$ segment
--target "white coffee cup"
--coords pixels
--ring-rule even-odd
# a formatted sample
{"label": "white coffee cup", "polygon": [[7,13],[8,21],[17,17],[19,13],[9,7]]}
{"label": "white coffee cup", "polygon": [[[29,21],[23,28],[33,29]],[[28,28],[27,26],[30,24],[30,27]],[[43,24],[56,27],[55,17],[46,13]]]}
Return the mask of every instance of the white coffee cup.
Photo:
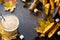
{"label": "white coffee cup", "polygon": [[[17,18],[17,16],[14,15],[6,15],[4,16],[5,20],[2,19],[1,22],[2,23],[3,29],[8,37],[10,37],[11,39],[15,39],[13,37],[15,37],[16,33],[17,33],[17,29],[19,25],[19,19]],[[12,36],[14,36],[12,37]]]}

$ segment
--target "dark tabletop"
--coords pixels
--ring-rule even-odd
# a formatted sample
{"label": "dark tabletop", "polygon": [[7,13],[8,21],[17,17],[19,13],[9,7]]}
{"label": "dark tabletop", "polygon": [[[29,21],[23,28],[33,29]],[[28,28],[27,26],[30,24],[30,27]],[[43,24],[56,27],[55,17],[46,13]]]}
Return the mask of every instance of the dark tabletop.
{"label": "dark tabletop", "polygon": [[[17,3],[17,7],[12,14],[17,16],[18,17],[20,21],[18,30],[20,34],[24,35],[25,38],[23,39],[28,40],[35,40],[35,38],[37,35],[36,31],[33,29],[38,25],[37,18],[37,17],[31,14],[31,13],[28,9],[24,8],[23,7],[23,3],[19,0],[17,0],[18,4]],[[11,14],[8,10],[7,12],[5,11],[4,10],[4,5],[0,5],[0,12],[4,14],[2,15]],[[39,40],[46,40],[41,38],[40,38]]]}

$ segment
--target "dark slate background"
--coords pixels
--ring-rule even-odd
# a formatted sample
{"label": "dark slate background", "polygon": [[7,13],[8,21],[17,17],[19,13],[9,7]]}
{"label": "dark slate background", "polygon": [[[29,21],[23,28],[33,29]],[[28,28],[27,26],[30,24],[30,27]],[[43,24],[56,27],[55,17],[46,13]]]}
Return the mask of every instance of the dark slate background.
{"label": "dark slate background", "polygon": [[[23,36],[25,37],[24,40],[37,40],[35,37],[37,36],[37,34],[35,30],[33,29],[38,25],[37,18],[37,17],[33,15],[31,15],[33,14],[29,12],[31,11],[27,10],[29,9],[23,8],[23,3],[19,0],[17,0],[18,4],[17,3],[17,8],[15,10],[12,14],[17,16],[18,17],[20,21],[18,30],[19,34],[25,35]],[[0,11],[3,15],[10,14],[11,14],[8,10],[7,12],[5,11],[4,10],[4,5],[0,5]],[[46,38],[45,38],[39,38],[38,40],[50,40]],[[52,40],[54,40],[54,38],[50,39]],[[16,40],[18,40],[17,38]],[[40,14],[40,16],[41,16],[41,15]],[[60,37],[59,36],[59,38],[60,38]]]}

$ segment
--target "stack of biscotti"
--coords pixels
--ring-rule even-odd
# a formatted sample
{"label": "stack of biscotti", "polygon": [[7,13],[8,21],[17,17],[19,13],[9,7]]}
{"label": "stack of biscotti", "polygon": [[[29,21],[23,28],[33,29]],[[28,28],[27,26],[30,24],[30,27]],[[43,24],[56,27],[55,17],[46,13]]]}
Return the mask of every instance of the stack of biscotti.
{"label": "stack of biscotti", "polygon": [[51,38],[58,29],[60,27],[60,23],[56,23],[52,21],[50,21],[54,19],[46,18],[49,20],[46,21],[40,20],[40,24],[39,22],[40,26],[36,27],[35,30],[40,33],[41,33],[40,37],[45,37],[47,34],[49,39],[50,38]]}
{"label": "stack of biscotti", "polygon": [[53,14],[56,7],[58,7],[60,0],[48,0],[50,1],[46,0],[43,0],[43,4],[45,8],[43,9],[45,9],[45,13],[46,15],[51,14]]}

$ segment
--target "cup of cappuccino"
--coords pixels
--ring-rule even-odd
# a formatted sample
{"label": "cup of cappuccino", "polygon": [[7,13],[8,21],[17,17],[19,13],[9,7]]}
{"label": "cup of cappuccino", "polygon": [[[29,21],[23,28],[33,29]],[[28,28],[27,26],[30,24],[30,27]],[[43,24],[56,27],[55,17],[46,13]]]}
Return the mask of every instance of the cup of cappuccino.
{"label": "cup of cappuccino", "polygon": [[16,38],[17,34],[17,30],[19,25],[19,18],[18,20],[17,16],[13,15],[6,15],[4,16],[5,20],[2,19],[1,22],[3,29],[6,35],[11,39],[12,39]]}

